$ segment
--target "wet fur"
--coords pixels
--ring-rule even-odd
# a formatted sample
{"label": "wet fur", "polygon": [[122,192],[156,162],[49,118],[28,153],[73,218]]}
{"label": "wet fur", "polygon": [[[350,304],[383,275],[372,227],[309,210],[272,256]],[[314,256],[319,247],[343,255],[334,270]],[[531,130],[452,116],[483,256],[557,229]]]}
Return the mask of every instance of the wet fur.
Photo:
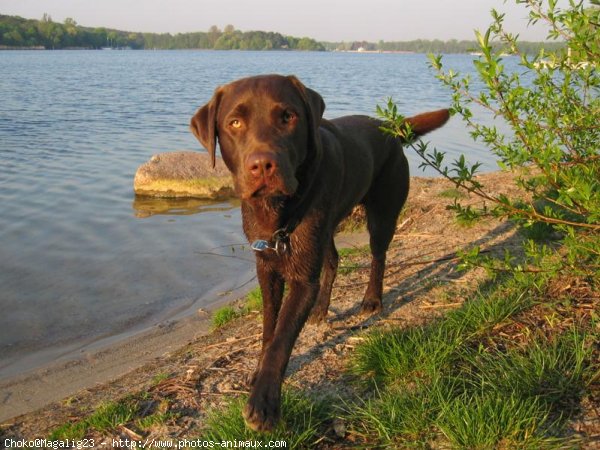
{"label": "wet fur", "polygon": [[[380,131],[381,121],[365,116],[347,116],[329,121],[322,118],[325,105],[321,96],[292,76],[266,75],[242,79],[218,88],[212,99],[195,114],[191,121],[191,130],[209,152],[214,162],[217,140],[223,158],[233,176],[236,189],[242,200],[243,229],[250,242],[258,239],[269,240],[277,229],[285,226],[296,215],[300,215],[299,223],[290,235],[290,250],[283,254],[267,251],[256,254],[257,277],[263,294],[263,341],[257,368],[250,380],[251,392],[244,414],[247,425],[255,430],[271,430],[279,420],[281,386],[294,343],[306,321],[323,322],[326,318],[339,258],[333,239],[336,227],[359,203],[365,205],[372,257],[370,278],[362,303],[362,313],[371,314],[381,311],[385,255],[394,233],[397,218],[408,194],[409,184],[408,163],[402,149],[402,141],[385,135]],[[448,110],[440,110],[408,118],[415,137],[442,126],[449,117]],[[253,169],[252,161],[265,155],[276,169],[271,172]],[[286,284],[289,289],[284,300],[283,295]]]}

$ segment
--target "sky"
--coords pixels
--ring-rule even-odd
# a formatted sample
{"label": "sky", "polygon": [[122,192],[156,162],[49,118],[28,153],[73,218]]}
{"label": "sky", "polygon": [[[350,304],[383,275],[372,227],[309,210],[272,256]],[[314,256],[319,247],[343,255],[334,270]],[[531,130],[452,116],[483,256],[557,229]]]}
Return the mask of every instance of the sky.
{"label": "sky", "polygon": [[55,21],[62,22],[68,17],[75,19],[79,25],[93,27],[101,26],[135,32],[181,32],[206,31],[213,24],[223,29],[228,23],[243,31],[263,30],[299,37],[308,36],[320,41],[401,41],[417,39],[474,39],[474,29],[485,30],[491,22],[490,9],[506,13],[506,26],[509,31],[519,34],[522,40],[546,40],[546,30],[540,27],[527,28],[527,10],[512,0],[255,0],[0,0],[0,14],[14,15],[39,20],[45,12]]}

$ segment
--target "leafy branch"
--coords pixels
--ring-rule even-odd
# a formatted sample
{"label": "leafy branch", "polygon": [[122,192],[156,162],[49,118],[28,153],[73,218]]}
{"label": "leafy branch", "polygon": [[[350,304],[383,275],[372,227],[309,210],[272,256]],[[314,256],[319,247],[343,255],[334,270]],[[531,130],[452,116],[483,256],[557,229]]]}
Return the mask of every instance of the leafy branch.
{"label": "leafy branch", "polygon": [[[398,112],[391,98],[385,107],[378,107],[378,114],[385,120],[384,131],[405,141],[422,159],[421,167],[429,167],[461,188],[483,200],[483,206],[478,209],[456,202],[450,207],[460,216],[471,219],[488,215],[507,218],[527,227],[545,225],[562,237],[566,255],[563,259],[574,265],[580,264],[592,271],[597,270],[598,263],[588,261],[600,255],[600,87],[599,65],[600,55],[599,8],[583,8],[583,2],[570,1],[568,9],[558,9],[556,0],[515,0],[529,9],[529,23],[546,23],[549,39],[564,40],[564,49],[548,51],[542,49],[533,58],[520,49],[518,37],[505,30],[503,14],[492,11],[493,22],[485,32],[475,32],[481,56],[472,62],[483,87],[479,92],[472,88],[471,78],[444,68],[441,56],[430,55],[430,66],[437,71],[437,77],[452,93],[452,113],[462,118],[475,141],[482,143],[497,157],[500,168],[513,172],[520,194],[515,198],[495,194],[476,177],[482,167],[480,163],[469,164],[463,154],[447,164],[445,153],[414,139],[407,121]],[[472,105],[489,111],[497,121],[503,121],[510,129],[510,133],[501,133],[496,126],[478,122]],[[513,55],[520,56],[519,71],[509,71],[504,61]]]}

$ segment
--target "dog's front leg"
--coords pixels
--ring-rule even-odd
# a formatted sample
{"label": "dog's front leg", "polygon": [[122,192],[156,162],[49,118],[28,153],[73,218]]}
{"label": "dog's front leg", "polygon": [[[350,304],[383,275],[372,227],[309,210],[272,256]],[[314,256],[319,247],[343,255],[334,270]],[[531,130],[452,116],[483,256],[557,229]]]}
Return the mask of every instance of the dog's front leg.
{"label": "dog's front leg", "polygon": [[244,418],[249,427],[258,431],[265,431],[273,429],[279,418],[280,410],[281,387],[286,368],[295,342],[314,304],[319,289],[318,276],[313,282],[291,281],[289,285],[289,293],[285,299],[278,315],[272,339],[263,351],[248,402],[244,410]]}
{"label": "dog's front leg", "polygon": [[257,368],[248,380],[250,386],[253,386],[260,371],[262,360],[265,350],[272,341],[282,301],[284,289],[284,280],[279,274],[271,269],[270,266],[258,257],[257,260],[257,276],[261,290],[263,299],[263,327],[262,346]]}

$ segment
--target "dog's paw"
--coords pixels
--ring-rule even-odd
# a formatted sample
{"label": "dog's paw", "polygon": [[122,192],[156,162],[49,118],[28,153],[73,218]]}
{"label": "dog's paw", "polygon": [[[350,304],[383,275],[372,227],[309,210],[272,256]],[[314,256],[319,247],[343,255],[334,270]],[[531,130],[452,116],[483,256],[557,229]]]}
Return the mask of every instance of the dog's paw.
{"label": "dog's paw", "polygon": [[314,309],[313,309],[307,321],[307,323],[311,324],[312,325],[320,325],[326,323],[327,311],[328,310]]}
{"label": "dog's paw", "polygon": [[383,307],[381,299],[377,298],[378,299],[371,299],[365,298],[362,303],[361,310],[361,315],[373,315],[381,312]]}
{"label": "dog's paw", "polygon": [[280,414],[280,398],[279,385],[276,383],[265,384],[257,383],[254,388],[246,405],[243,411],[243,415],[246,425],[253,430],[263,432],[273,430],[279,420]]}

